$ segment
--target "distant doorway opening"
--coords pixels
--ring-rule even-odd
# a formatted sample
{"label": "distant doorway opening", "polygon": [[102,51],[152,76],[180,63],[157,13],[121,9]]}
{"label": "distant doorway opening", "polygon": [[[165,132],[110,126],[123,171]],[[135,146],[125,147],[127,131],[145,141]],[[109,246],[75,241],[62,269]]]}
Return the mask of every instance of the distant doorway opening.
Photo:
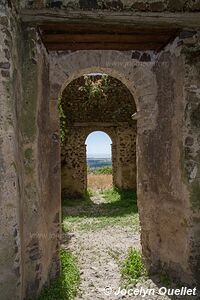
{"label": "distant doorway opening", "polygon": [[87,170],[87,188],[94,190],[101,190],[111,188],[113,185],[113,174],[112,151],[112,141],[108,134],[102,131],[95,131],[90,133],[87,138],[85,143],[86,145],[86,150],[87,156],[86,154]]}

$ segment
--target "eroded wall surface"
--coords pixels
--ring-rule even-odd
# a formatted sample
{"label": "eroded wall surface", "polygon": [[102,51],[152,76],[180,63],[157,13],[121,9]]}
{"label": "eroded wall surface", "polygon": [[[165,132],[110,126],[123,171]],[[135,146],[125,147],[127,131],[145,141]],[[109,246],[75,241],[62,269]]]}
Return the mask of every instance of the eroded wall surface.
{"label": "eroded wall surface", "polygon": [[182,164],[184,177],[182,178],[187,184],[188,190],[188,194],[190,201],[191,217],[190,236],[189,245],[190,249],[189,262],[192,274],[196,281],[200,283],[200,231],[200,172],[199,168],[200,156],[200,49],[200,32],[193,32],[189,38],[183,39],[185,40],[182,52],[184,56],[184,115],[183,124],[184,122],[183,131],[183,143]]}
{"label": "eroded wall surface", "polygon": [[22,269],[22,260],[21,256],[22,240],[22,228],[20,224],[21,212],[20,213],[21,193],[19,184],[21,181],[22,171],[20,157],[20,147],[18,121],[17,120],[15,99],[19,99],[20,95],[20,86],[17,94],[15,94],[15,88],[17,84],[17,79],[15,75],[16,69],[18,62],[13,60],[14,53],[15,41],[11,31],[12,23],[12,15],[3,2],[0,6],[0,226],[1,230],[0,235],[0,264],[1,268],[0,281],[0,294],[3,299],[19,299],[21,295]]}
{"label": "eroded wall surface", "polygon": [[[41,42],[38,34],[34,28],[25,28],[18,19],[14,8],[10,5],[9,7],[5,6],[0,15],[1,36],[0,59],[0,103],[1,109],[0,142],[0,205],[1,215],[0,222],[1,226],[0,243],[1,270],[0,281],[0,296],[1,300],[12,299],[30,299],[38,294],[42,286],[49,283],[50,279],[56,277],[59,271],[58,248],[60,233],[60,161],[50,164],[52,149],[59,145],[59,134],[52,131],[49,109],[49,67],[47,53]],[[52,186],[57,179],[56,189]]]}
{"label": "eroded wall surface", "polygon": [[34,1],[28,0],[24,0],[20,2],[22,7],[31,8],[49,8],[66,9],[73,10],[77,9],[90,10],[101,9],[99,10],[126,11],[153,11],[157,12],[164,11],[168,11],[172,12],[177,11],[197,11],[200,9],[200,5],[198,0],[181,0],[177,1],[171,0],[144,0],[146,1],[138,0],[105,0],[73,0],[75,1],[67,0],[40,0]]}
{"label": "eroded wall surface", "polygon": [[[26,29],[22,27],[21,31],[18,51],[21,62],[21,70],[22,97],[18,104],[18,110],[19,126],[22,145],[20,151],[23,158],[23,190],[24,200],[21,208],[23,215],[22,219],[23,225],[23,247],[22,258],[24,262],[23,269],[23,292],[26,297],[34,297],[39,291],[44,284],[48,284],[51,278],[55,277],[59,271],[58,250],[60,231],[60,162],[53,159],[52,152],[59,144],[59,133],[52,130],[49,109],[49,66],[47,53],[41,42],[39,35],[34,28]],[[56,180],[56,186],[53,185]]]}
{"label": "eroded wall surface", "polygon": [[177,40],[174,43],[159,54],[155,62],[153,69],[156,76],[157,86],[157,90],[156,101],[158,106],[158,110],[155,128],[150,131],[146,130],[139,138],[138,144],[140,144],[141,150],[139,154],[139,164],[141,169],[138,175],[140,184],[138,195],[140,211],[141,211],[142,243],[144,254],[152,271],[163,270],[167,271],[173,276],[179,278],[188,283],[191,280],[188,262],[189,256],[189,245],[188,241],[190,235],[188,227],[190,220],[190,205],[187,188],[183,180],[180,161],[182,156],[182,129],[184,112],[183,105],[184,94],[183,87],[184,82],[183,77],[184,70],[183,65],[183,57],[180,55],[181,49]]}
{"label": "eroded wall surface", "polygon": [[138,175],[138,180],[140,184],[138,188],[138,195],[142,233],[143,252],[151,271],[163,270],[169,273],[172,277],[177,278],[187,284],[199,284],[199,198],[199,178],[198,174],[199,158],[199,130],[198,126],[199,92],[199,52],[198,47],[199,33],[183,31],[176,40],[157,56],[153,69],[156,75],[157,83],[157,99],[158,111],[155,130],[144,131],[142,136],[137,137],[140,146],[138,166],[142,168]]}

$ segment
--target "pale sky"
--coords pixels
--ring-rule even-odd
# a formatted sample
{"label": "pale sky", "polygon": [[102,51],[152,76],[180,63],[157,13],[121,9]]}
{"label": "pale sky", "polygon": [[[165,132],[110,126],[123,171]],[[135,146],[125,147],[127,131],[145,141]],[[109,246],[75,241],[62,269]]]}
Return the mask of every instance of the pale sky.
{"label": "pale sky", "polygon": [[105,133],[101,131],[95,131],[88,135],[88,136],[85,143],[86,143],[87,147],[87,156],[91,156],[95,155],[99,156],[104,155],[107,157],[111,157],[111,146],[112,142],[109,136]]}

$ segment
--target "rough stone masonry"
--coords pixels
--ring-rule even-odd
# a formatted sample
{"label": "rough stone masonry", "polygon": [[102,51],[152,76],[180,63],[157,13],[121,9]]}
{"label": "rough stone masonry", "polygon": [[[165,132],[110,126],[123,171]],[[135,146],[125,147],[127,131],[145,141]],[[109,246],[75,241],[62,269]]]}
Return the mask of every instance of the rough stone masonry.
{"label": "rough stone masonry", "polygon": [[[140,218],[143,253],[147,267],[152,272],[165,271],[173,278],[192,286],[200,285],[200,131],[200,6],[199,1],[181,0],[177,1],[165,0],[128,1],[123,0],[81,1],[42,0],[32,1],[3,0],[0,4],[0,214],[0,294],[2,300],[13,299],[32,299],[59,274],[60,204],[60,185],[61,179],[60,156],[59,127],[56,101],[68,84],[82,75],[93,72],[103,72],[122,82],[132,94],[136,104],[137,132],[137,189]],[[89,50],[54,52],[47,51],[38,28],[42,24],[54,23],[71,24],[77,20],[87,25],[91,22],[102,23],[106,26],[132,24],[138,28],[176,28],[176,35],[159,51],[142,51],[133,49],[128,51],[108,50]]]}

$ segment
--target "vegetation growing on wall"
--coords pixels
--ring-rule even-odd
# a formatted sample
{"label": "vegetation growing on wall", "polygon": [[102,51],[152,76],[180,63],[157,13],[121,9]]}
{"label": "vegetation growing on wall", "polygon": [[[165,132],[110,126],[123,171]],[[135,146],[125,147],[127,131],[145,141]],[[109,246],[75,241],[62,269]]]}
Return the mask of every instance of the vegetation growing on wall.
{"label": "vegetation growing on wall", "polygon": [[84,92],[86,97],[86,99],[85,99],[88,104],[93,103],[98,104],[99,101],[103,99],[107,100],[108,95],[107,94],[108,91],[110,87],[109,82],[109,78],[107,74],[103,74],[98,80],[94,80],[94,78],[88,75],[85,75],[84,77],[85,83],[84,85],[79,87],[79,90]]}
{"label": "vegetation growing on wall", "polygon": [[78,123],[85,122],[83,123],[94,122],[104,122],[129,122],[133,124],[131,116],[136,110],[134,99],[127,87],[118,80],[108,75],[85,75],[87,76],[82,76],[71,81],[63,92],[62,97],[63,101],[62,102],[63,109],[66,117],[66,124],[69,125],[77,122]]}
{"label": "vegetation growing on wall", "polygon": [[58,109],[60,124],[60,137],[61,145],[63,145],[65,140],[66,128],[66,120],[65,122],[66,117],[62,106],[62,97],[59,97],[58,104]]}

